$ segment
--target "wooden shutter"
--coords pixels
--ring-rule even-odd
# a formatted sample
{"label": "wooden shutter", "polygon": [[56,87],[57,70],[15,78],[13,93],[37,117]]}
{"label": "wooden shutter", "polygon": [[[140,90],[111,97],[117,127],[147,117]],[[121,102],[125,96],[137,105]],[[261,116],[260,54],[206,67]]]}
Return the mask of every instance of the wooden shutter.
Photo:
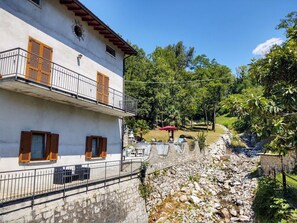
{"label": "wooden shutter", "polygon": [[109,103],[109,77],[105,76],[104,75],[103,88],[104,92],[103,93],[103,102],[107,104]]}
{"label": "wooden shutter", "polygon": [[28,48],[27,63],[26,78],[33,81],[38,81],[39,67],[40,62],[39,59],[41,48],[41,44],[37,41],[30,37],[29,40]]}
{"label": "wooden shutter", "polygon": [[103,102],[103,75],[101,73],[97,73],[97,101],[99,102]]}
{"label": "wooden shutter", "polygon": [[101,140],[100,143],[100,157],[105,158],[106,158],[107,154],[107,138],[103,137],[101,137],[100,140]]}
{"label": "wooden shutter", "polygon": [[85,158],[87,159],[91,159],[92,157],[92,138],[91,136],[87,136],[86,139],[86,143]]}
{"label": "wooden shutter", "polygon": [[20,147],[19,158],[19,162],[23,163],[30,162],[31,157],[31,153],[32,137],[32,133],[30,132],[23,131],[21,132]]}
{"label": "wooden shutter", "polygon": [[42,57],[40,67],[40,82],[44,84],[49,85],[50,83],[51,68],[52,52],[52,48],[49,47],[45,45],[42,45],[42,51],[41,53]]}
{"label": "wooden shutter", "polygon": [[57,160],[58,158],[58,154],[59,138],[59,134],[49,134],[49,136],[47,140],[51,143],[49,143],[50,145],[49,156],[49,160]]}
{"label": "wooden shutter", "polygon": [[46,85],[50,85],[51,68],[52,54],[53,51],[52,48],[30,37],[29,39],[28,50],[27,60],[26,77],[27,79],[41,83]]}

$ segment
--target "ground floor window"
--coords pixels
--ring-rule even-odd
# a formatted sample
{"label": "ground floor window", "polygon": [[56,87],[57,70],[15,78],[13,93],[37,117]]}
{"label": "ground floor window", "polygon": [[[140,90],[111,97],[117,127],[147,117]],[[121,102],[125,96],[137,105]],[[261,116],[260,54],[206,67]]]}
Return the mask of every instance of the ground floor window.
{"label": "ground floor window", "polygon": [[22,131],[21,134],[20,148],[19,157],[19,161],[22,163],[39,160],[57,160],[58,156],[59,135],[48,132],[36,131]]}
{"label": "ground floor window", "polygon": [[86,139],[86,150],[85,155],[86,159],[97,158],[106,158],[107,152],[107,138],[99,136],[88,136]]}

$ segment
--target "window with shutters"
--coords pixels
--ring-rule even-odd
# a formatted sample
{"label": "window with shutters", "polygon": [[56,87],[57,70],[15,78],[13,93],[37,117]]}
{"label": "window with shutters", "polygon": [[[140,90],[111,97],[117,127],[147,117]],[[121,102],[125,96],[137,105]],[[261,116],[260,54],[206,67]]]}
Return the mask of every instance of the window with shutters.
{"label": "window with shutters", "polygon": [[102,103],[107,104],[109,103],[109,77],[105,75],[98,72],[97,75],[97,101]]}
{"label": "window with shutters", "polygon": [[86,159],[99,158],[106,158],[107,152],[107,138],[99,136],[88,136],[86,139],[86,148],[85,155]]}
{"label": "window with shutters", "polygon": [[32,81],[40,83],[47,85],[50,85],[51,76],[51,72],[52,52],[53,52],[52,48],[37,40],[30,37],[29,39],[28,48],[27,62],[26,73],[26,78]]}
{"label": "window with shutters", "polygon": [[20,148],[19,157],[19,161],[22,163],[39,160],[57,160],[58,156],[59,135],[48,132],[30,131],[22,131],[21,134]]}

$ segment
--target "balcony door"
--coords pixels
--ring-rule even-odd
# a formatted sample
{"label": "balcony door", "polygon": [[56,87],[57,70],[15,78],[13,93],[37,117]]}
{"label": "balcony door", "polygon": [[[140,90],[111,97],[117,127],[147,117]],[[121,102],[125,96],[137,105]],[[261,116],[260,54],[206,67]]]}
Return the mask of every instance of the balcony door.
{"label": "balcony door", "polygon": [[50,85],[52,55],[53,49],[50,47],[42,43],[41,42],[30,37],[29,39],[28,50],[27,60],[26,79],[27,79],[40,83],[47,85]]}
{"label": "balcony door", "polygon": [[107,104],[109,103],[109,77],[98,72],[97,73],[97,101],[102,103]]}

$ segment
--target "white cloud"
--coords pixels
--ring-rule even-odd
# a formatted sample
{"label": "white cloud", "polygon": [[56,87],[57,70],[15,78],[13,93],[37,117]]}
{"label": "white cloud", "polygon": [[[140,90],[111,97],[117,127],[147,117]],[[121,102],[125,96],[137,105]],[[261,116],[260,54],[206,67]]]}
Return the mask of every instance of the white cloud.
{"label": "white cloud", "polygon": [[252,53],[255,55],[265,56],[270,50],[274,45],[280,45],[283,41],[282,39],[278,38],[272,38],[268,40],[263,43],[259,44],[253,51]]}

